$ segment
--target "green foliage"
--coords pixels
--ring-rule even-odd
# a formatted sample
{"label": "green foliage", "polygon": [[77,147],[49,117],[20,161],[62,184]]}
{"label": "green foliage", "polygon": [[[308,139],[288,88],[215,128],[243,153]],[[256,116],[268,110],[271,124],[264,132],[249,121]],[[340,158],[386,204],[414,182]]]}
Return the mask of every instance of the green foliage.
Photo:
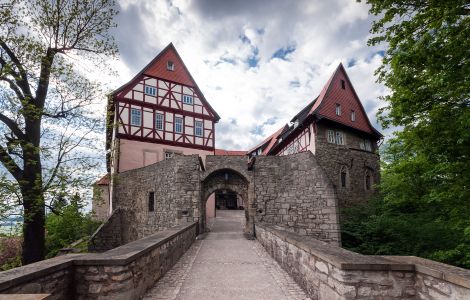
{"label": "green foliage", "polygon": [[378,113],[384,127],[398,126],[402,128],[387,144],[383,154],[384,163],[381,185],[381,198],[368,204],[367,210],[358,211],[362,218],[350,217],[344,228],[345,245],[361,252],[372,254],[398,254],[417,255],[465,267],[470,267],[470,160],[470,5],[465,1],[454,0],[442,1],[426,1],[368,0],[373,14],[382,16],[373,25],[371,32],[377,35],[368,42],[374,46],[385,41],[388,45],[382,66],[377,72],[379,80],[390,89],[391,93],[383,98],[388,105]]}
{"label": "green foliage", "polygon": [[94,221],[91,216],[91,213],[85,213],[81,211],[82,205],[78,196],[74,196],[71,200],[69,204],[57,208],[58,212],[49,214],[46,220],[46,229],[47,233],[46,238],[46,250],[48,258],[57,255],[59,249],[70,246],[70,244],[82,238],[90,236],[97,228],[100,224],[100,222]]}

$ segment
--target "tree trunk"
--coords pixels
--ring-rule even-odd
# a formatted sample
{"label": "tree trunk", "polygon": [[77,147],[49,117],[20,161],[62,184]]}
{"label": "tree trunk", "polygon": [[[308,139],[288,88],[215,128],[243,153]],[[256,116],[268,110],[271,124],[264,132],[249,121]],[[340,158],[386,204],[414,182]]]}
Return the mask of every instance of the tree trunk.
{"label": "tree trunk", "polygon": [[23,202],[24,213],[23,234],[23,246],[22,261],[24,265],[43,260],[45,256],[45,202],[43,190],[41,157],[39,148],[40,144],[40,118],[30,119],[25,122],[27,140],[30,141],[24,149],[24,161],[23,178],[20,183]]}

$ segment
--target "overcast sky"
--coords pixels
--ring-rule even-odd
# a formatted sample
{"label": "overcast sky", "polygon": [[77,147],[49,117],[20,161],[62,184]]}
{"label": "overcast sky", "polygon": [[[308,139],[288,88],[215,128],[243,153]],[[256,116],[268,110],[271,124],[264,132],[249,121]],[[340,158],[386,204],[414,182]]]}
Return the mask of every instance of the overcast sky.
{"label": "overcast sky", "polygon": [[387,92],[384,87],[376,83],[374,72],[380,64],[384,48],[367,47],[372,17],[368,15],[368,6],[353,0],[310,0],[296,1],[274,0],[229,1],[209,0],[190,1],[186,0],[163,1],[145,0],[121,0],[115,35],[117,40],[121,58],[117,64],[118,78],[109,85],[115,89],[130,79],[168,44],[173,43],[205,96],[222,118],[216,126],[216,147],[233,150],[247,150],[287,122],[310,101],[316,97],[339,63],[343,63],[372,123],[377,129],[382,130],[376,122],[376,111],[385,105],[377,98]]}

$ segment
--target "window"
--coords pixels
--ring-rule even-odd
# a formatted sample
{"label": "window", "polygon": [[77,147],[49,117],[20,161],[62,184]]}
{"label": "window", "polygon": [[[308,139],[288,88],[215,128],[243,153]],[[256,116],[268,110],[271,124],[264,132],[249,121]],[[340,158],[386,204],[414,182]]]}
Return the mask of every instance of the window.
{"label": "window", "polygon": [[361,140],[359,145],[361,150],[372,151],[372,144],[370,140],[364,139],[366,140]]}
{"label": "window", "polygon": [[340,145],[344,145],[344,142],[343,133],[339,131],[336,131],[336,144]]}
{"label": "window", "polygon": [[167,61],[167,70],[172,71],[174,71],[174,63],[171,61]]}
{"label": "window", "polygon": [[184,104],[188,104],[192,105],[193,103],[193,97],[188,95],[183,95],[183,102]]}
{"label": "window", "polygon": [[165,160],[171,159],[174,155],[174,154],[173,152],[165,151]]}
{"label": "window", "polygon": [[341,169],[340,174],[341,187],[343,187],[343,188],[347,186],[347,168],[343,166]]}
{"label": "window", "polygon": [[131,108],[131,125],[136,126],[141,126],[142,113],[140,109]]}
{"label": "window", "polygon": [[149,86],[145,85],[145,94],[153,96],[156,96],[156,88],[154,87]]}
{"label": "window", "polygon": [[366,170],[365,175],[365,189],[367,190],[371,190],[372,181],[371,174],[370,170]]}
{"label": "window", "polygon": [[345,81],[343,80],[341,80],[341,88],[344,89],[345,89]]}
{"label": "window", "polygon": [[336,104],[336,115],[341,116],[341,105],[340,104]]}
{"label": "window", "polygon": [[195,126],[194,131],[196,132],[194,132],[196,136],[198,136],[202,137],[203,135],[203,122],[201,121],[195,121]]}
{"label": "window", "polygon": [[153,192],[149,192],[148,199],[148,210],[149,212],[153,212],[155,208],[155,193]]}
{"label": "window", "polygon": [[335,143],[335,135],[333,130],[327,130],[328,140],[329,143]]}
{"label": "window", "polygon": [[183,131],[183,118],[175,118],[175,122],[174,129],[175,133],[182,133]]}
{"label": "window", "polygon": [[353,123],[356,119],[355,111],[353,109],[351,112],[351,121],[353,121]]}
{"label": "window", "polygon": [[155,116],[155,129],[159,130],[163,130],[163,126],[164,118],[163,114],[156,113]]}

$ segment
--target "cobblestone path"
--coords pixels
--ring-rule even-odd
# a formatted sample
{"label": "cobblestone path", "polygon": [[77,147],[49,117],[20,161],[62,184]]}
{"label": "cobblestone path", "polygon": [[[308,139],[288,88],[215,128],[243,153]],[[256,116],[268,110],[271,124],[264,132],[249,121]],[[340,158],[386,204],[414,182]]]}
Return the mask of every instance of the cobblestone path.
{"label": "cobblestone path", "polygon": [[242,221],[244,217],[244,211],[217,211],[217,217],[212,224],[211,232],[195,241],[191,247],[167,274],[151,289],[147,293],[143,299],[158,299],[162,300],[173,299],[189,300],[210,299],[262,299],[277,300],[287,299],[291,300],[302,299],[309,299],[303,291],[283,269],[276,263],[256,240],[247,240],[242,233]]}

